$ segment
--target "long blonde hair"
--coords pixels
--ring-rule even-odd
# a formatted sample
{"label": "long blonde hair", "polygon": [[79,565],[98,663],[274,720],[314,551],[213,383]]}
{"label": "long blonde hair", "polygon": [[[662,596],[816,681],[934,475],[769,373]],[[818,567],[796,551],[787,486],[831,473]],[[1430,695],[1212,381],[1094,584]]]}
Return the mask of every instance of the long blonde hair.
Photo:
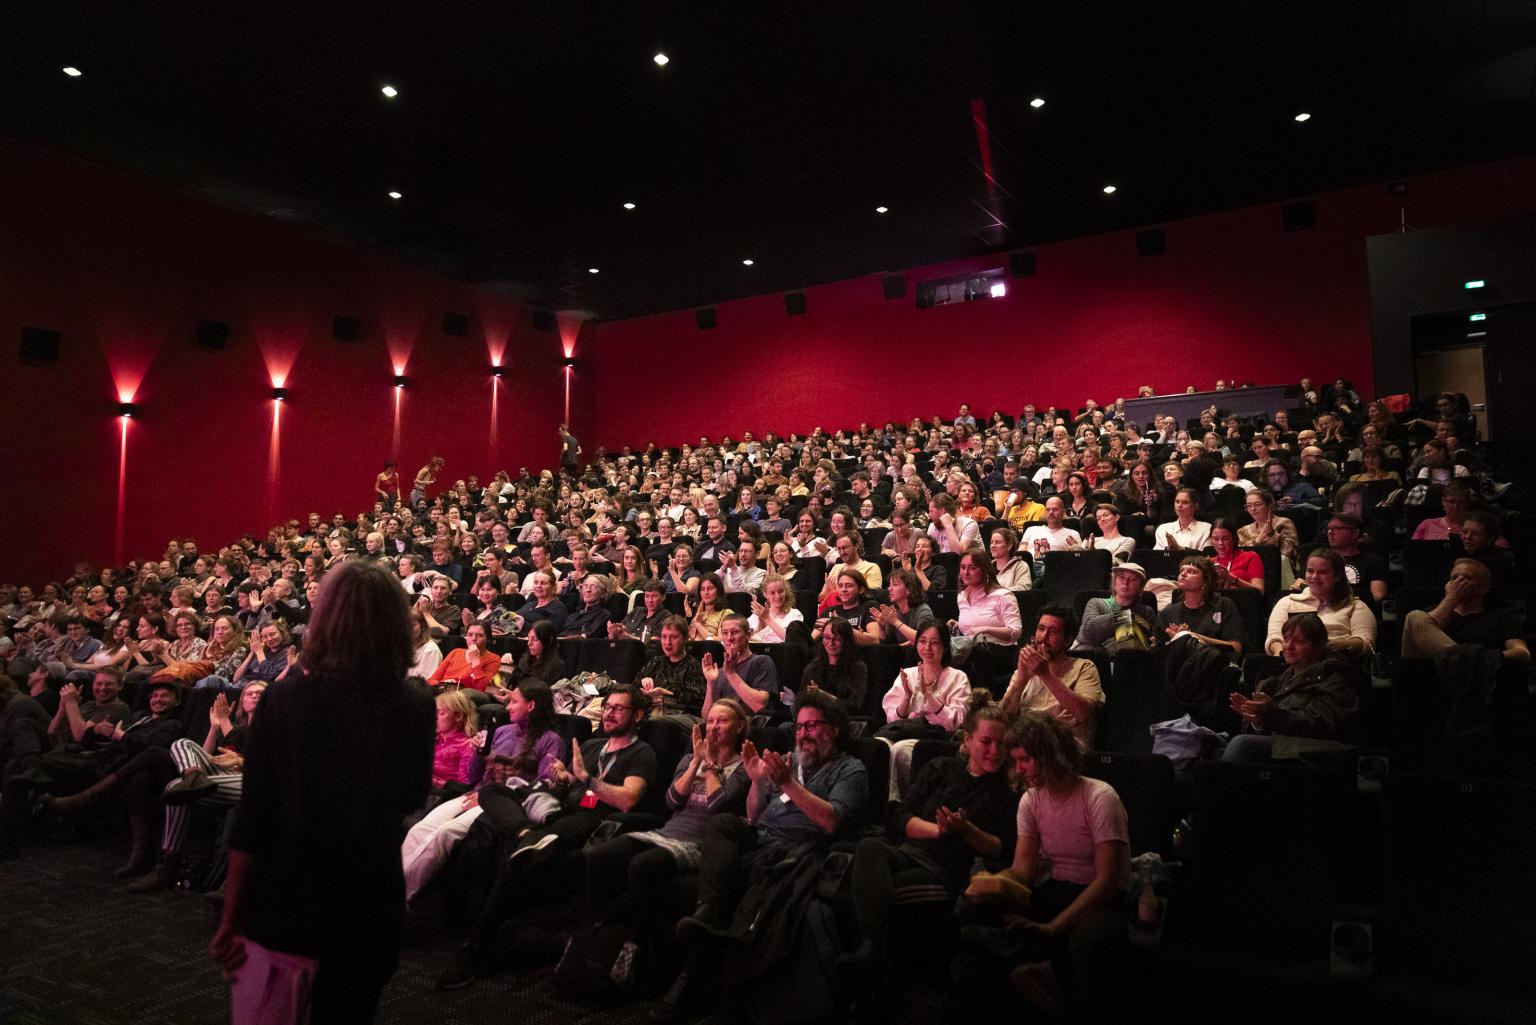
{"label": "long blonde hair", "polygon": [[437,704],[448,709],[462,718],[462,729],[465,737],[474,737],[479,729],[477,707],[475,702],[464,690],[456,690],[440,694],[436,699]]}

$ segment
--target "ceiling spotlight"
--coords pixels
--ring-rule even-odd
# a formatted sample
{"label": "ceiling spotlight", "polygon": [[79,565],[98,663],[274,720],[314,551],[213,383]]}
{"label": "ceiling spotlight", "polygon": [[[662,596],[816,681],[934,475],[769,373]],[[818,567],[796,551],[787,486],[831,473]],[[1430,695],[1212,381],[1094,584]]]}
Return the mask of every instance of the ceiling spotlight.
{"label": "ceiling spotlight", "polygon": [[399,191],[391,190],[387,196],[393,200],[399,200],[403,198],[403,194]]}
{"label": "ceiling spotlight", "polygon": [[588,273],[593,275],[600,274],[600,269],[596,267],[588,267]]}
{"label": "ceiling spotlight", "polygon": [[1473,279],[1465,282],[1463,287],[1467,290],[1472,290],[1484,288],[1486,283],[1484,279]]}
{"label": "ceiling spotlight", "polygon": [[990,285],[989,292],[990,297],[995,298],[1000,298],[1006,296],[1006,284],[1003,282],[995,282]]}
{"label": "ceiling spotlight", "polygon": [[81,77],[83,73],[76,67],[71,66],[66,66],[62,68],[63,73],[70,77],[75,78]]}
{"label": "ceiling spotlight", "polygon": [[397,389],[405,389],[407,385],[407,377],[404,375],[395,375],[394,379],[394,387]]}
{"label": "ceiling spotlight", "polygon": [[636,210],[636,204],[632,202],[626,202],[623,204],[623,208],[628,211]]}
{"label": "ceiling spotlight", "polygon": [[1117,187],[1113,184],[1104,186],[1102,190],[1105,195],[1112,195],[1117,191]]}
{"label": "ceiling spotlight", "polygon": [[1029,105],[1033,108],[1038,109],[1044,106],[1046,101],[1042,98],[1036,97],[1030,101]]}
{"label": "ceiling spotlight", "polygon": [[1299,123],[1303,123],[1311,119],[1310,113],[1302,112],[1295,115],[1294,120]]}
{"label": "ceiling spotlight", "polygon": [[272,395],[274,401],[282,401],[286,399],[288,394],[286,387],[274,387]]}
{"label": "ceiling spotlight", "polygon": [[381,89],[382,94],[387,98],[393,99],[398,95],[398,91],[394,86],[385,84]]}
{"label": "ceiling spotlight", "polygon": [[659,52],[652,58],[655,64],[660,67],[666,66],[669,62],[668,56],[664,53]]}
{"label": "ceiling spotlight", "polygon": [[875,208],[875,212],[882,215],[888,212],[888,207],[882,205]]}
{"label": "ceiling spotlight", "polygon": [[749,267],[754,265],[754,260],[749,258],[742,260],[743,266],[747,266]]}
{"label": "ceiling spotlight", "polygon": [[119,404],[118,409],[119,416],[123,418],[131,418],[135,416],[137,412],[137,405],[130,402],[124,402]]}

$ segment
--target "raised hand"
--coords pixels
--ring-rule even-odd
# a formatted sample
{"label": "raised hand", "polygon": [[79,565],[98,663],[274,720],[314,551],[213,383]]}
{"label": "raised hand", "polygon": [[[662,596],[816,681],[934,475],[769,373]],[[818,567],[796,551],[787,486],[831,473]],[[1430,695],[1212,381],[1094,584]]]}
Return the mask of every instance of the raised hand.
{"label": "raised hand", "polygon": [[694,725],[691,735],[692,749],[692,758],[696,766],[702,766],[708,762],[708,745],[706,736],[700,726]]}
{"label": "raised hand", "polygon": [[573,738],[572,742],[571,775],[584,784],[590,780],[590,774],[585,765],[580,749],[580,742]]}
{"label": "raised hand", "polygon": [[749,740],[743,743],[741,753],[743,767],[752,783],[761,785],[769,780],[764,761],[754,743]]}
{"label": "raised hand", "polygon": [[715,663],[711,652],[706,652],[701,659],[701,669],[707,682],[711,684],[715,683],[720,673],[720,669]]}
{"label": "raised hand", "polygon": [[762,756],[763,770],[768,779],[776,785],[781,787],[790,780],[790,766],[788,761],[775,751],[770,751]]}

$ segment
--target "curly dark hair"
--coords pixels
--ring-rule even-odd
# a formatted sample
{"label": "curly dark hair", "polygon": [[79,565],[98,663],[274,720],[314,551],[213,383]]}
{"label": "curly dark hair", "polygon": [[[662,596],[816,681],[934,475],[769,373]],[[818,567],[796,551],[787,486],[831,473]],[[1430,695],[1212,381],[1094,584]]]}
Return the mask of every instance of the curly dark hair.
{"label": "curly dark hair", "polygon": [[1035,760],[1045,778],[1052,783],[1074,782],[1081,776],[1084,754],[1082,747],[1067,727],[1054,717],[1042,712],[1027,712],[1022,714],[1009,730],[1006,739],[1008,751],[1023,749]]}

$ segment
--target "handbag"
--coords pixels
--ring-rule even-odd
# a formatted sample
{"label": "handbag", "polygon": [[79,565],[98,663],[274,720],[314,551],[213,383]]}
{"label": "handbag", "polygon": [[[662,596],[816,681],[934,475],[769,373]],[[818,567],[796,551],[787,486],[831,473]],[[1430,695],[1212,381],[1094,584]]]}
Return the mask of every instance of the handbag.
{"label": "handbag", "polygon": [[563,998],[584,1003],[607,1003],[624,999],[632,994],[640,977],[640,949],[629,926],[622,923],[591,922],[580,925],[569,939],[554,974],[554,988]]}
{"label": "handbag", "polygon": [[169,682],[188,687],[211,674],[217,664],[212,660],[200,659],[202,660],[176,661],[157,671],[149,679],[150,684]]}

